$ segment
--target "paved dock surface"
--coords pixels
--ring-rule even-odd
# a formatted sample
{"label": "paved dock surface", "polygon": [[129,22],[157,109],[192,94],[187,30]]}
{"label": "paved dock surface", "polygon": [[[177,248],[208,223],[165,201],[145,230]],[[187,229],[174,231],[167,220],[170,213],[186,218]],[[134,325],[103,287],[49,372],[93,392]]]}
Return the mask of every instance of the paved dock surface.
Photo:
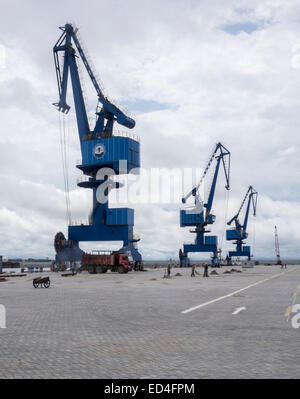
{"label": "paved dock surface", "polygon": [[6,305],[6,329],[0,329],[0,378],[300,378],[300,328],[293,328],[291,322],[285,314],[288,307],[293,303],[300,303],[300,266],[293,265],[282,271],[278,266],[257,266],[253,269],[243,269],[242,273],[224,274],[225,268],[216,271],[220,274],[202,278],[202,267],[194,279],[190,277],[191,269],[172,269],[172,278],[163,279],[164,269],[157,269],[144,272],[133,272],[123,275],[109,273],[102,275],[79,274],[72,277],[62,277],[58,274],[50,273],[51,287],[34,289],[32,285],[34,274],[0,283],[0,304]]}

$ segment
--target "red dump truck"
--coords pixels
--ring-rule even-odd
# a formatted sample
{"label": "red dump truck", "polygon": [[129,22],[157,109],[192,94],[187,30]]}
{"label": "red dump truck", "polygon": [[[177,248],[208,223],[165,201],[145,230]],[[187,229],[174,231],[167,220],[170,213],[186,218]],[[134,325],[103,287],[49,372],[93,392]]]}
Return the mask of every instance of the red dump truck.
{"label": "red dump truck", "polygon": [[108,269],[112,272],[125,273],[132,269],[133,263],[129,259],[128,255],[124,253],[120,252],[103,253],[95,253],[91,254],[85,253],[82,256],[81,266],[81,270],[86,270],[90,273],[106,273]]}

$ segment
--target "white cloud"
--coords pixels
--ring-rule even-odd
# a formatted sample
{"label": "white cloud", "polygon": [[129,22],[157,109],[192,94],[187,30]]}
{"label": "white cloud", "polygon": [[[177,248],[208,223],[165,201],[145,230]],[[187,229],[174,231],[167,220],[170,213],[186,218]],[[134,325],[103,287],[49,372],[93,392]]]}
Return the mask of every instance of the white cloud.
{"label": "white cloud", "polygon": [[[274,224],[278,225],[282,255],[286,257],[297,257],[299,253],[299,177],[300,71],[295,66],[295,45],[299,44],[300,27],[297,19],[300,9],[300,3],[280,0],[248,1],[152,1],[86,1],[83,6],[82,1],[42,2],[27,0],[26,6],[19,2],[2,0],[2,12],[0,18],[0,44],[6,48],[6,67],[0,69],[0,148],[1,176],[4,193],[0,197],[0,221],[4,255],[53,256],[52,243],[54,234],[65,227],[65,214],[59,141],[58,116],[52,104],[57,98],[52,48],[59,35],[58,26],[70,20],[78,24],[108,94],[125,105],[131,101],[147,100],[164,104],[166,109],[137,113],[135,133],[140,135],[142,140],[142,163],[143,167],[203,167],[215,143],[221,141],[232,153],[231,190],[228,217],[237,209],[248,185],[252,184],[259,192],[259,201],[256,223],[255,247],[257,256],[274,256]],[[144,255],[153,258],[175,256],[182,242],[190,239],[188,231],[179,227],[179,207],[155,204],[135,206],[136,231],[142,236],[140,248]],[[91,204],[91,196],[88,190],[76,188],[76,178],[81,173],[74,167],[80,156],[74,114],[72,110],[68,140],[72,209],[74,218],[86,218]],[[224,230],[224,199],[221,180],[216,195],[215,207],[218,222],[211,229],[221,237]],[[226,33],[221,27],[249,23],[260,26],[250,34],[244,31],[233,34]],[[95,105],[95,92],[87,85],[91,114]],[[252,239],[249,225],[249,244]]]}

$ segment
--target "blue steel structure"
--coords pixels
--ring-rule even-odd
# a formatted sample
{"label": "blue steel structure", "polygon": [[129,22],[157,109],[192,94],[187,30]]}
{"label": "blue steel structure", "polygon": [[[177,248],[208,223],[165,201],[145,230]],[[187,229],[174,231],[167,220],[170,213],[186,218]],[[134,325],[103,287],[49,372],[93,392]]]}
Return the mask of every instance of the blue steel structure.
{"label": "blue steel structure", "polygon": [[[129,208],[109,208],[107,195],[110,189],[120,187],[119,183],[111,183],[110,174],[127,174],[134,168],[140,167],[140,145],[137,139],[112,134],[115,122],[130,129],[134,128],[135,122],[105,97],[83,50],[77,34],[77,29],[71,24],[67,23],[64,27],[60,27],[62,34],[53,49],[55,66],[57,78],[59,95],[59,101],[54,104],[60,112],[68,113],[70,107],[66,101],[69,74],[71,79],[75,108],[82,158],[82,163],[77,166],[89,180],[78,183],[78,186],[91,189],[93,193],[93,208],[89,220],[89,225],[68,226],[68,238],[57,255],[58,260],[67,261],[76,261],[81,260],[82,252],[79,248],[79,241],[123,241],[123,251],[130,253],[137,264],[143,260],[136,246],[137,239],[133,237],[134,215],[134,210]],[[94,128],[90,129],[77,63],[79,56],[82,60],[88,74],[96,91],[97,97],[96,120]],[[99,202],[98,190],[102,184],[106,184],[108,188],[104,192],[107,200]],[[60,53],[64,56],[61,62]]]}
{"label": "blue steel structure", "polygon": [[[236,226],[230,229],[226,230],[226,240],[231,241],[235,241],[236,249],[235,251],[229,251],[229,260],[232,257],[248,257],[249,261],[251,257],[251,250],[250,246],[244,246],[244,240],[248,238],[247,228],[248,220],[251,204],[253,209],[253,216],[256,216],[257,197],[258,195],[257,191],[250,185],[240,207],[237,214],[227,223],[230,226],[234,221]],[[248,200],[243,224],[240,223],[239,218],[240,213],[244,206],[248,197]]]}
{"label": "blue steel structure", "polygon": [[[205,234],[211,231],[206,230],[206,226],[215,223],[215,215],[211,214],[211,213],[220,166],[222,164],[225,176],[226,183],[225,188],[229,191],[230,169],[230,152],[220,143],[218,143],[213,152],[206,167],[199,183],[182,199],[182,203],[185,203],[190,196],[194,196],[194,206],[189,209],[180,209],[180,226],[183,227],[192,226],[196,228],[189,231],[196,234],[196,236],[194,244],[184,244],[183,248],[184,260],[188,260],[188,253],[193,252],[208,252],[212,253],[212,264],[218,266],[219,263],[217,254],[218,248],[218,243],[217,236],[210,236]],[[214,170],[212,183],[210,188],[207,202],[203,203],[198,192],[198,191],[214,159],[216,161]],[[228,163],[225,161],[228,157]]]}

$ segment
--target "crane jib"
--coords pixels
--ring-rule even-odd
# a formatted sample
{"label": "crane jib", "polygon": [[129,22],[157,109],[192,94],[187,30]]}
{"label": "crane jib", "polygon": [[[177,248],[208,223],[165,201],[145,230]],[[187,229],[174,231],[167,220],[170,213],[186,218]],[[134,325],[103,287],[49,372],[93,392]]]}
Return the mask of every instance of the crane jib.
{"label": "crane jib", "polygon": [[[205,168],[202,176],[199,182],[186,196],[182,198],[182,203],[186,203],[187,199],[191,196],[195,196],[201,186],[202,183],[214,159],[218,161],[222,160],[224,172],[225,174],[226,183],[225,187],[228,191],[230,187],[229,183],[230,167],[230,153],[221,143],[217,143],[217,144],[211,155],[207,164]],[[224,159],[227,155],[229,159],[228,166],[225,165]],[[220,154],[216,155],[217,151],[220,150]]]}
{"label": "crane jib", "polygon": [[[115,121],[119,124],[130,129],[135,128],[135,121],[127,115],[118,107],[110,101],[104,95],[92,66],[91,62],[86,55],[82,45],[77,34],[77,29],[70,24],[66,24],[65,26],[60,28],[63,32],[53,49],[59,96],[59,101],[54,104],[60,112],[68,113],[70,107],[66,101],[68,78],[69,71],[70,72],[74,97],[77,121],[80,137],[83,137],[86,133],[91,132],[103,137],[112,136],[113,126]],[[85,103],[82,87],[78,71],[76,49],[82,61],[96,91],[98,97],[98,101],[102,106],[101,112],[96,112],[97,118],[94,130],[90,130]],[[61,51],[64,55],[63,65],[61,65],[58,55]],[[73,41],[74,47],[72,46]]]}

